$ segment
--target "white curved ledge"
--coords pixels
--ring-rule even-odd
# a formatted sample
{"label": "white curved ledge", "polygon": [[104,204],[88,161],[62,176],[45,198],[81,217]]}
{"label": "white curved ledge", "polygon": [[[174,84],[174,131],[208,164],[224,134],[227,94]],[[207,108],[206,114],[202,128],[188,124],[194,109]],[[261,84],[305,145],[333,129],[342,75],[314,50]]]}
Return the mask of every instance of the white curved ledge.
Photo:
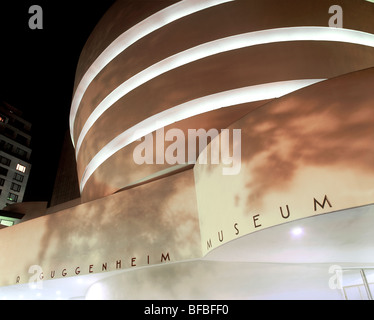
{"label": "white curved ledge", "polygon": [[326,79],[303,79],[299,80],[282,81],[245,87],[217,93],[189,101],[166,110],[150,117],[140,122],[117,136],[101,149],[91,160],[87,166],[81,179],[80,190],[82,192],[88,180],[98,167],[114,154],[131,143],[156,130],[181,120],[200,114],[221,108],[250,102],[276,98]]}
{"label": "white curved ledge", "polygon": [[246,47],[264,44],[292,41],[330,41],[350,43],[367,46],[374,47],[374,35],[360,31],[326,27],[287,27],[246,33],[215,40],[186,50],[169,57],[143,70],[124,82],[103,99],[90,115],[83,126],[78,138],[76,146],[76,157],[78,157],[79,151],[83,141],[87,133],[101,115],[122,97],[152,79],[174,69],[206,57],[221,53]]}

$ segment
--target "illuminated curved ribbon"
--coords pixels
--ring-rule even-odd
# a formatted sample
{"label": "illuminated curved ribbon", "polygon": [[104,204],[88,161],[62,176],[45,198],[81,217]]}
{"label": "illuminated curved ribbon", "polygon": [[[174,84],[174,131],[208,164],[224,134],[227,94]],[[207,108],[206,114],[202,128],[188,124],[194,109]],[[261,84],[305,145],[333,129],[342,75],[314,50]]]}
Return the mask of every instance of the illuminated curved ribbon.
{"label": "illuminated curved ribbon", "polygon": [[216,5],[232,1],[234,0],[185,0],[176,3],[164,9],[159,11],[127,30],[118,37],[100,54],[86,72],[80,81],[74,94],[72,102],[69,120],[71,136],[72,141],[74,146],[73,134],[75,118],[81,101],[85,92],[92,81],[107,64],[127,48],[140,39],[172,22],[189,15]]}
{"label": "illuminated curved ribbon", "polygon": [[82,192],[89,178],[101,164],[117,152],[129,144],[154,131],[181,120],[186,119],[199,114],[225,107],[228,107],[245,103],[275,98],[324,80],[326,79],[305,79],[299,80],[282,81],[245,87],[217,93],[189,101],[163,111],[140,122],[117,136],[101,149],[91,160],[87,166],[81,179],[80,190]]}
{"label": "illuminated curved ribbon", "polygon": [[83,141],[89,130],[100,116],[123,96],[152,79],[176,68],[209,56],[233,50],[256,45],[281,42],[294,41],[326,41],[345,42],[374,47],[374,35],[360,31],[345,29],[322,27],[288,27],[251,32],[228,37],[208,42],[186,50],[171,56],[143,70],[124,82],[103,99],[90,115],[83,126],[78,138],[76,148],[76,156],[78,159],[78,154]]}

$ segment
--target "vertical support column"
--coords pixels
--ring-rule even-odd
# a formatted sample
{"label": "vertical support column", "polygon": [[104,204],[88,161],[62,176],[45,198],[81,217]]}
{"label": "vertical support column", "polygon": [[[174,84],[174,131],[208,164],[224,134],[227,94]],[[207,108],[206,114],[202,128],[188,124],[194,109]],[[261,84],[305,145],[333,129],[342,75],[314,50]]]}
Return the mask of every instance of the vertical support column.
{"label": "vertical support column", "polygon": [[369,300],[373,300],[369,286],[367,280],[364,270],[365,269],[360,269],[360,273],[363,281],[363,283],[365,287]]}

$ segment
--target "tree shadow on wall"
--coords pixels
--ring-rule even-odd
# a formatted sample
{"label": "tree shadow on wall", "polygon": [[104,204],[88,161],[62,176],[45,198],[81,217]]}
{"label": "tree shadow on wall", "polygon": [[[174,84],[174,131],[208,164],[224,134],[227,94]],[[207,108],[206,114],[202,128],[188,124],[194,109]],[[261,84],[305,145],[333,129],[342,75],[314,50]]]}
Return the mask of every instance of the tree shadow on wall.
{"label": "tree shadow on wall", "polygon": [[[194,194],[194,184],[192,171],[189,175],[183,172],[173,176],[131,189],[60,212],[47,217],[47,230],[43,237],[40,245],[39,260],[41,264],[45,264],[60,266],[71,261],[79,262],[82,269],[88,267],[92,260],[96,261],[102,259],[102,263],[108,262],[109,270],[114,270],[116,260],[122,259],[122,268],[130,266],[132,257],[136,257],[137,265],[143,265],[147,263],[147,255],[150,255],[150,263],[160,263],[161,254],[169,252],[171,261],[191,256],[195,257],[201,255],[201,250],[199,228],[195,198],[190,196]],[[71,275],[75,270],[69,270]]]}
{"label": "tree shadow on wall", "polygon": [[[228,128],[233,129],[241,129],[241,174],[246,176],[246,181],[245,187],[248,199],[239,199],[239,192],[235,202],[246,201],[246,213],[255,207],[261,207],[265,196],[274,191],[282,192],[292,185],[296,174],[306,166],[339,168],[348,171],[353,169],[372,174],[374,170],[374,155],[373,151],[374,141],[374,94],[372,88],[374,69],[370,68],[362,71],[356,72],[319,83],[274,100],[254,110]],[[200,165],[200,169],[209,175],[216,174],[222,175],[222,167],[215,165]],[[229,184],[231,180],[230,176],[224,176],[222,182]]]}
{"label": "tree shadow on wall", "polygon": [[248,115],[242,122],[242,163],[253,166],[251,179],[246,186],[250,191],[247,201],[247,206],[257,205],[269,191],[282,190],[292,183],[294,176],[299,169],[305,166],[311,166],[322,167],[326,166],[360,170],[364,172],[374,173],[374,155],[373,151],[374,141],[374,97],[371,85],[374,74],[373,70],[362,73],[371,74],[370,81],[364,76],[360,78],[358,73],[352,75],[353,80],[349,76],[334,79],[330,82],[318,84],[282,98],[270,103]]}

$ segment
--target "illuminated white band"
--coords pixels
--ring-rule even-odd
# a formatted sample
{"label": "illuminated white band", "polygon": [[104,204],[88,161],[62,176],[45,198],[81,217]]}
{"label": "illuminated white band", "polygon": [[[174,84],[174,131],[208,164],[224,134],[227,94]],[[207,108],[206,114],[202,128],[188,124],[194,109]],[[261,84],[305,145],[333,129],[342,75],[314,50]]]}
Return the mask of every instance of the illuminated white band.
{"label": "illuminated white band", "polygon": [[181,120],[189,118],[199,114],[226,107],[257,101],[276,98],[326,79],[305,79],[303,80],[297,80],[283,81],[264,84],[245,87],[222,92],[195,99],[168,109],[150,117],[140,122],[117,136],[101,149],[92,159],[87,166],[81,179],[80,187],[81,193],[89,178],[101,164],[117,152],[131,143],[156,130]]}
{"label": "illuminated white band", "polygon": [[74,146],[73,134],[75,117],[84,94],[91,82],[104,67],[120,53],[140,39],[146,36],[156,30],[163,27],[172,22],[189,15],[208,8],[214,6],[224,3],[229,2],[234,0],[185,0],[176,3],[152,15],[134,26],[122,34],[117,38],[100,54],[81,79],[74,94],[71,107],[69,123],[72,141]]}
{"label": "illuminated white band", "polygon": [[351,43],[367,46],[374,47],[374,35],[359,31],[346,29],[325,27],[287,27],[246,33],[215,40],[186,50],[169,57],[143,70],[126,81],[119,86],[103,99],[90,115],[84,125],[78,137],[76,148],[76,156],[78,159],[78,154],[84,138],[89,130],[100,116],[117,101],[131,91],[152,79],[162,74],[179,67],[203,58],[228,51],[256,45],[281,42],[294,41],[331,41]]}

